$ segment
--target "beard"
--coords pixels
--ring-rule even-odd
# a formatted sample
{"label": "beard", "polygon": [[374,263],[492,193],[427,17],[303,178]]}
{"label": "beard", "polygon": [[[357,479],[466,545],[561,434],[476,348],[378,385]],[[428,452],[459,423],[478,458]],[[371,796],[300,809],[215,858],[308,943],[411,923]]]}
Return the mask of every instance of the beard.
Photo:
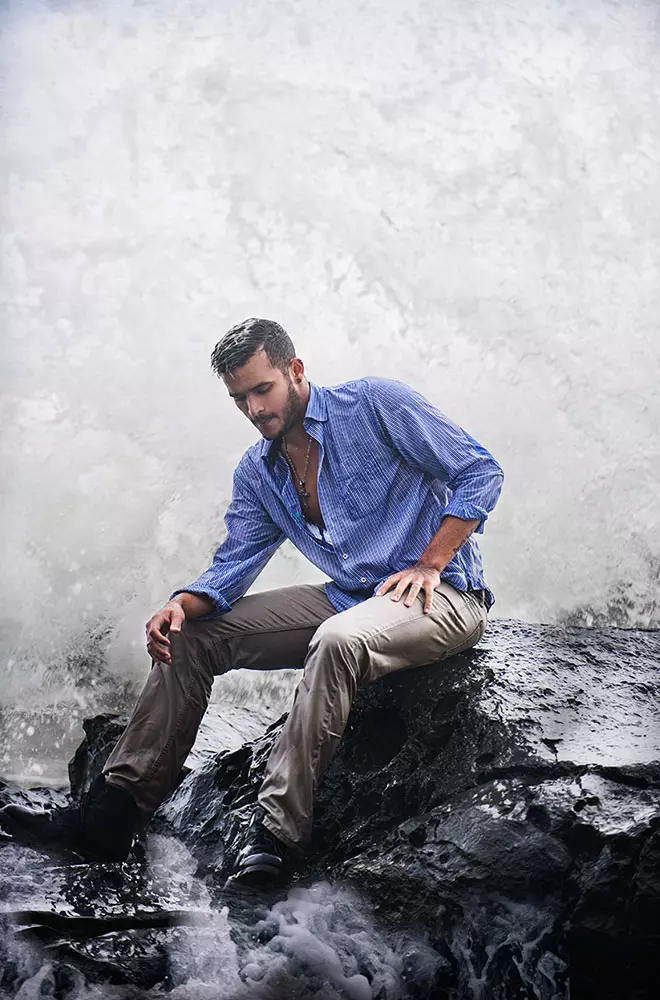
{"label": "beard", "polygon": [[271,440],[276,441],[280,447],[282,440],[295,424],[302,421],[306,408],[306,404],[300,399],[295,390],[290,377],[287,378],[288,386],[287,398],[283,412],[278,416],[282,423],[282,429],[275,434]]}
{"label": "beard", "polygon": [[304,415],[306,407],[297,394],[290,378],[288,378],[288,391],[285,409],[282,415],[283,429],[276,437],[281,441],[282,437],[297,423],[301,421]]}

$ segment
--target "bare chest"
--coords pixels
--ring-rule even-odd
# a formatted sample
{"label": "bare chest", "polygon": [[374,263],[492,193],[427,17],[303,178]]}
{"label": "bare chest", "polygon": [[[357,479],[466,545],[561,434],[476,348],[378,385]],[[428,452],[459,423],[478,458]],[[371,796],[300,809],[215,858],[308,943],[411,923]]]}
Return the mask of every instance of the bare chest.
{"label": "bare chest", "polygon": [[306,511],[301,504],[301,509],[307,518],[320,527],[325,527],[318,497],[318,489],[319,447],[317,442],[312,438],[307,472],[305,475],[305,467],[307,455],[307,450],[289,448],[289,455],[296,469],[296,473],[294,482],[299,499],[301,494],[300,479],[304,480],[304,488],[308,496]]}

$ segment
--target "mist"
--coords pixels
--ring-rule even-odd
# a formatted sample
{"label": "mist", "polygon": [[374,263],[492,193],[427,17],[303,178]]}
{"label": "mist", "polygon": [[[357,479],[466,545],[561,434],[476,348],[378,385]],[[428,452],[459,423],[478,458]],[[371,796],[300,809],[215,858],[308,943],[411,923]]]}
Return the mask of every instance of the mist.
{"label": "mist", "polygon": [[[503,494],[479,541],[496,603],[490,617],[658,628],[658,579],[660,575],[658,329],[660,314],[660,120],[657,115],[660,18],[656,2],[397,0],[219,3],[214,0],[16,1],[1,7],[3,86],[3,210],[2,521],[0,704],[6,706],[105,705],[140,683],[148,667],[143,625],[170,595],[205,570],[222,538],[233,469],[257,435],[210,369],[210,351],[228,328],[248,316],[274,318],[288,330],[314,384],[330,385],[367,375],[394,377],[412,385],[492,452],[506,472]],[[287,541],[251,590],[324,580]]]}

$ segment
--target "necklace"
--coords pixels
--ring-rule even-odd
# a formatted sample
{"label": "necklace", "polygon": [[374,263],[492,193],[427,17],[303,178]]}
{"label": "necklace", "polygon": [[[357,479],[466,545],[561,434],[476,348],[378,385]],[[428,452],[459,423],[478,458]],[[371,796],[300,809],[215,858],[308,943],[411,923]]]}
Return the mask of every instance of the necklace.
{"label": "necklace", "polygon": [[307,451],[305,467],[302,480],[298,475],[294,464],[289,452],[284,438],[282,438],[282,443],[285,455],[293,474],[294,480],[294,484],[299,483],[296,487],[300,500],[303,513],[305,514],[309,505],[310,495],[305,486],[305,480],[308,471],[311,452],[312,438],[310,435]]}

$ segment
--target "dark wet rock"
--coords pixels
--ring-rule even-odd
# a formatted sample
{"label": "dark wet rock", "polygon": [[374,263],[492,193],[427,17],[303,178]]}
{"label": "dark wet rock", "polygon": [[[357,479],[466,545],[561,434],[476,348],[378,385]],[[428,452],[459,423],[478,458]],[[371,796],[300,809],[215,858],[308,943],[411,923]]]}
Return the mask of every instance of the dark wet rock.
{"label": "dark wet rock", "polygon": [[[181,775],[182,778],[193,769],[217,754],[219,748],[228,749],[237,748],[260,735],[272,719],[266,710],[214,703],[209,706]],[[84,737],[69,764],[68,773],[71,792],[75,799],[90,788],[93,779],[101,770],[110,752],[123,732],[127,718],[117,713],[105,713],[83,721]]]}
{"label": "dark wet rock", "polygon": [[[371,955],[355,953],[360,935],[352,935],[351,968],[374,988],[363,996],[501,1000],[521,998],[587,1000],[646,1000],[656,994],[660,935],[660,636],[658,632],[565,628],[498,621],[475,650],[445,662],[395,675],[359,691],[344,740],[318,792],[313,840],[301,887],[326,879],[354,889],[367,900],[395,959],[398,987],[381,985]],[[199,933],[193,913],[216,919],[226,902],[219,887],[234,861],[280,721],[252,741],[233,747],[207,733],[205,752],[153,818],[146,860],[135,859],[125,865],[45,869],[45,860],[10,843],[0,848],[0,890],[5,872],[4,889],[21,935],[49,942],[62,967],[97,982],[122,982],[144,990],[160,981],[171,986],[200,974],[191,955],[205,951],[193,943],[183,959],[176,935]],[[237,904],[229,910],[233,954],[253,968],[255,943],[280,955],[287,893],[279,902]],[[71,765],[72,788],[77,795],[99,770],[123,723],[115,717],[99,717],[86,723],[86,740]],[[0,785],[0,803],[28,793]],[[62,927],[46,916],[63,907]],[[280,996],[272,993],[247,992],[245,996]],[[177,864],[186,870],[177,883]],[[52,934],[61,935],[54,951]]]}

